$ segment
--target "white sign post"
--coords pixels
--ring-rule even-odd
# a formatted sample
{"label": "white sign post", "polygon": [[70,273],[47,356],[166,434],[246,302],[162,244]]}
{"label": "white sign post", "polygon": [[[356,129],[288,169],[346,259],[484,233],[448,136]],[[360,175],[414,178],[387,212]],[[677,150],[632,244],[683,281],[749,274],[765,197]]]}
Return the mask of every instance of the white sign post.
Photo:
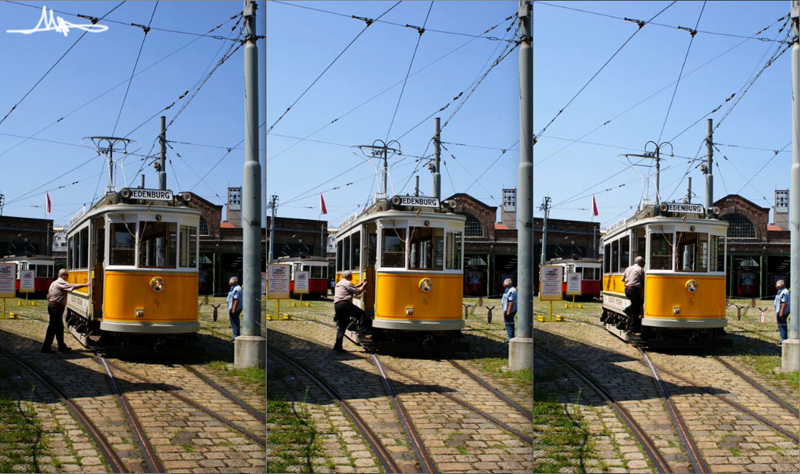
{"label": "white sign post", "polygon": [[6,297],[7,298],[16,296],[15,288],[16,264],[10,263],[8,264],[0,264],[0,296],[3,300],[2,311],[0,314],[0,318],[5,318]]}
{"label": "white sign post", "polygon": [[270,264],[268,267],[268,292],[267,290],[268,299],[277,299],[277,312],[279,318],[280,316],[280,299],[288,299],[290,295],[289,286],[290,288],[290,265],[280,264]]}
{"label": "white sign post", "polygon": [[[305,271],[299,271],[295,273],[294,288],[294,293],[300,294],[300,305],[302,308],[302,296],[309,293],[309,272]],[[307,302],[306,304],[310,306]]]}
{"label": "white sign post", "polygon": [[35,270],[22,270],[20,273],[20,287],[19,289],[21,293],[25,293],[26,297],[25,304],[27,307],[28,303],[28,294],[35,291]]}
{"label": "white sign post", "polygon": [[559,266],[545,265],[541,265],[541,271],[540,284],[541,286],[539,295],[540,301],[550,301],[550,319],[552,322],[552,302],[557,301],[562,299],[562,272],[563,268]]}
{"label": "white sign post", "polygon": [[582,277],[580,273],[574,272],[568,272],[567,275],[567,282],[566,295],[572,295],[572,306],[574,309],[574,303],[576,294],[578,296],[582,295],[581,282],[582,284]]}

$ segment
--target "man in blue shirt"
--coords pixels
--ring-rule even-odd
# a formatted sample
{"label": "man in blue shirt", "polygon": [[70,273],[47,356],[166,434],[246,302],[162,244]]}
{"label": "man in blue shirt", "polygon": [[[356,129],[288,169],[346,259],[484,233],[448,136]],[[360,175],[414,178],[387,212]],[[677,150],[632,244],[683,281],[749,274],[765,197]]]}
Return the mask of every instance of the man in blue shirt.
{"label": "man in blue shirt", "polygon": [[774,301],[774,305],[781,342],[777,344],[780,345],[788,338],[787,333],[787,320],[790,312],[789,291],[786,289],[784,280],[777,280],[776,285],[777,293]]}
{"label": "man in blue shirt", "polygon": [[238,283],[238,278],[234,276],[229,279],[230,290],[227,296],[227,304],[233,335],[232,341],[240,335],[240,316],[242,309],[242,287]]}
{"label": "man in blue shirt", "polygon": [[517,311],[517,290],[512,286],[512,282],[511,278],[506,278],[503,283],[505,290],[502,297],[502,309],[508,338],[504,342],[506,343],[515,337],[515,318]]}

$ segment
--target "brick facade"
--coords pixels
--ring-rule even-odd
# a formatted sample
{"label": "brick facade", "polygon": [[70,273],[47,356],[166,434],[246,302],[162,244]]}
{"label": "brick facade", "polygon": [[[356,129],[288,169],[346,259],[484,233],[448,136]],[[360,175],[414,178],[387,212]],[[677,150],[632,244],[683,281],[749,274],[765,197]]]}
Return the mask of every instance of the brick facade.
{"label": "brick facade", "polygon": [[52,245],[54,236],[52,219],[38,219],[7,216],[0,216],[0,256],[15,255],[51,255],[51,251],[48,246],[48,242]]}

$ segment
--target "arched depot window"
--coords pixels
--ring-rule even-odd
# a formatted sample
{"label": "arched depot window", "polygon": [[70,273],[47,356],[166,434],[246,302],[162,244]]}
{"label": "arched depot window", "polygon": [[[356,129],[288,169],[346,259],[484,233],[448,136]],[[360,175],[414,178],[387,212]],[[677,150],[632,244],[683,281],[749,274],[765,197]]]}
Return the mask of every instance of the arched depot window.
{"label": "arched depot window", "polygon": [[470,214],[465,214],[466,218],[465,229],[465,236],[470,237],[483,237],[483,229],[481,224],[479,220]]}
{"label": "arched depot window", "polygon": [[721,216],[721,219],[728,221],[729,225],[727,235],[730,238],[755,238],[756,236],[755,228],[753,224],[748,218],[743,215],[738,213]]}
{"label": "arched depot window", "polygon": [[201,216],[200,218],[199,233],[201,235],[209,235],[209,228],[207,223],[205,219]]}

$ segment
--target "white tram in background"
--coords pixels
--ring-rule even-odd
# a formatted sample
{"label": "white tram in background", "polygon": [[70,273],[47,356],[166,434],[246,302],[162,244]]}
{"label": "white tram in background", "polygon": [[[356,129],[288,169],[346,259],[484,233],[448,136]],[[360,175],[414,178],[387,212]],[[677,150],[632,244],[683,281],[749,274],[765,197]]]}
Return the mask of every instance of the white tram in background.
{"label": "white tram in background", "polygon": [[92,281],[92,287],[78,289],[68,294],[67,323],[74,336],[85,345],[98,344],[102,346],[144,346],[158,350],[166,347],[167,342],[181,342],[195,338],[198,330],[198,230],[201,212],[188,206],[191,193],[174,194],[168,190],[151,190],[136,188],[126,188],[116,192],[110,191],[85,213],[70,224],[67,236],[67,266],[70,283],[80,284]]}
{"label": "white tram in background", "polygon": [[[644,206],[632,217],[612,225],[604,235],[603,278],[603,311],[601,319],[607,329],[627,341],[644,343],[652,347],[700,343],[722,338],[726,324],[726,239],[728,223],[717,218],[718,208],[707,210],[700,204],[663,203],[658,206]],[[631,336],[631,320],[623,311],[631,302],[625,297],[625,286],[621,280],[624,271],[638,255],[645,258],[644,306],[641,337]]]}
{"label": "white tram in background", "polygon": [[456,204],[448,201],[439,203],[438,199],[407,196],[395,196],[388,200],[380,199],[358,216],[343,222],[336,235],[336,282],[340,280],[344,271],[351,270],[354,284],[367,280],[366,290],[360,298],[354,298],[354,304],[363,309],[372,321],[373,335],[359,339],[366,350],[429,350],[460,351],[468,348],[461,332],[465,325],[463,318],[463,242],[465,217],[452,212]]}

